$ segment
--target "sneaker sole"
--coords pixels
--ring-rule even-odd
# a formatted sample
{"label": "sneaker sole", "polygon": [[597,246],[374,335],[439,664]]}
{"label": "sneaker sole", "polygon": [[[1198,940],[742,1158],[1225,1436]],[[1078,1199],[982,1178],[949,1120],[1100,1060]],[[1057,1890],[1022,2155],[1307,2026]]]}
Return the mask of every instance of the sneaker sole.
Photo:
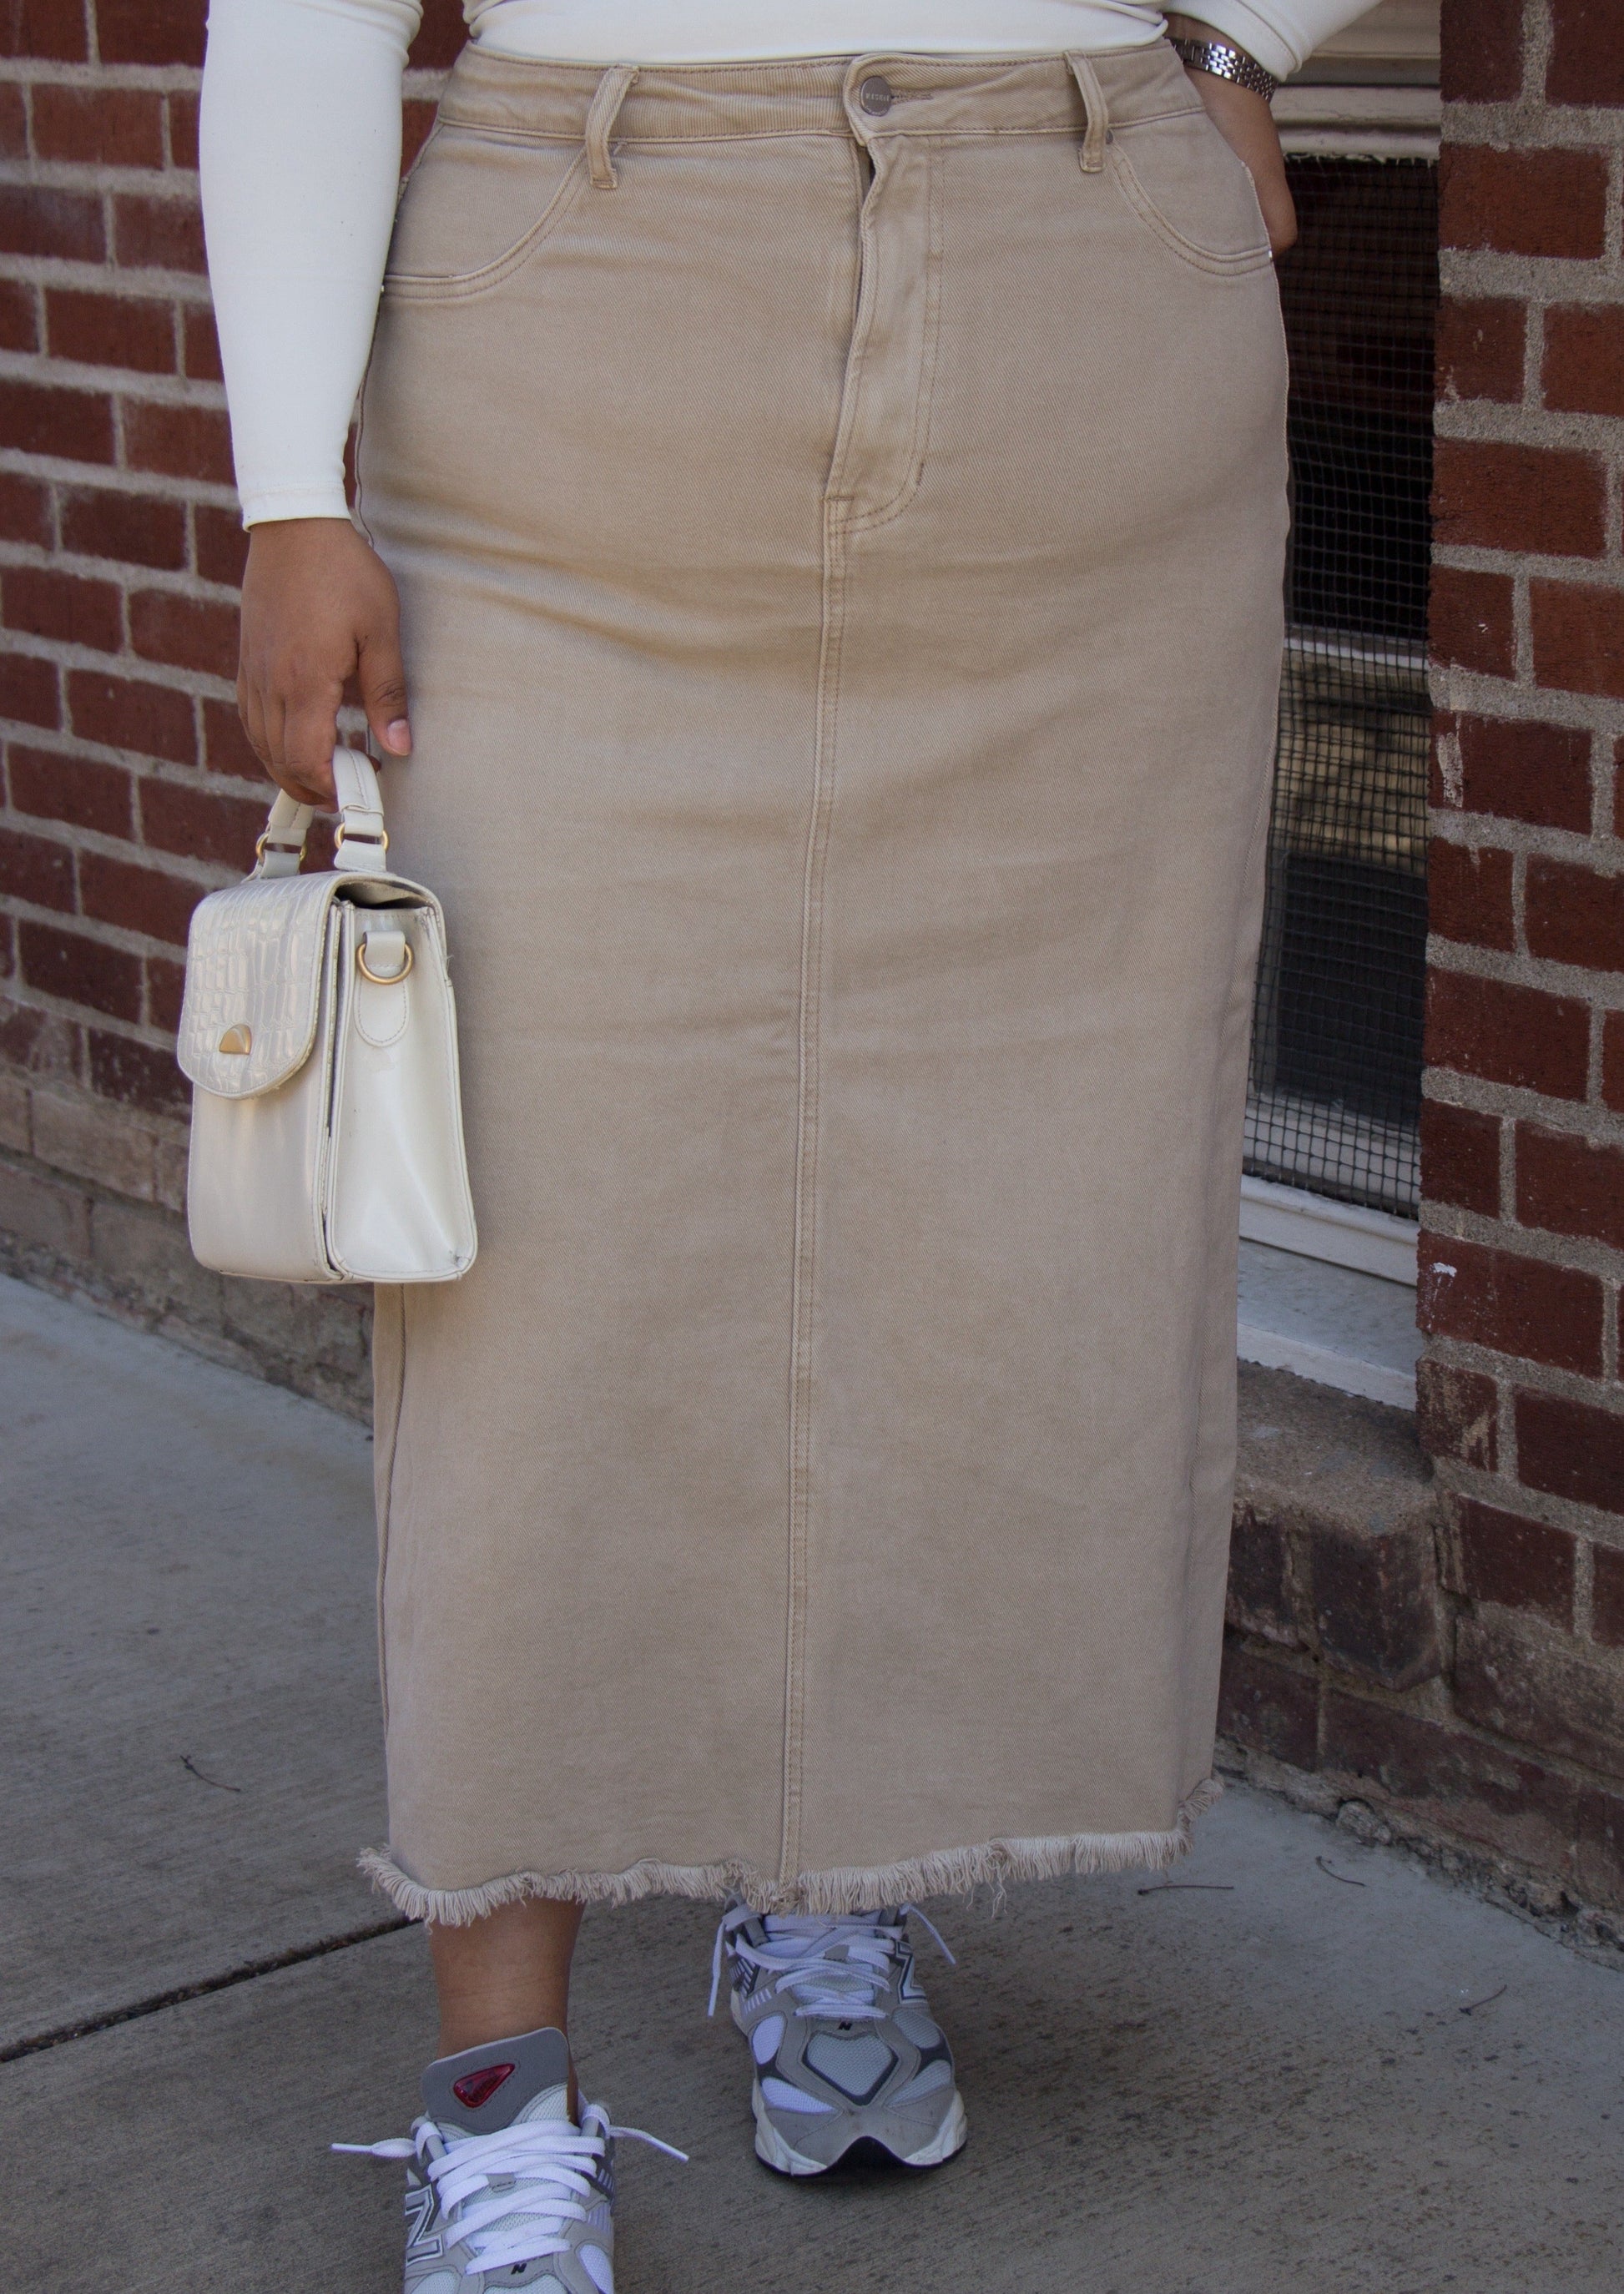
{"label": "sneaker sole", "polygon": [[[772,2123],[758,2090],[751,2098],[756,2124],[755,2150],[757,2157],[772,2170],[787,2176],[807,2178],[828,2173],[849,2154],[842,2152],[840,2160],[825,2162],[811,2159],[792,2150]],[[962,2100],[955,2091],[951,2108],[937,2135],[915,2152],[905,2155],[881,2145],[896,2165],[921,2172],[939,2167],[961,2150],[967,2140],[968,2123]],[[865,2139],[873,2144],[878,2140],[872,2136]]]}

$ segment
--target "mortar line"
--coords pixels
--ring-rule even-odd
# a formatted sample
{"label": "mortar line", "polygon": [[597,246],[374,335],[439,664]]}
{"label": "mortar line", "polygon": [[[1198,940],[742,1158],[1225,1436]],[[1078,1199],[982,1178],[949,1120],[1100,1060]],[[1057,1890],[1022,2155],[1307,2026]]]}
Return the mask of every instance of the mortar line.
{"label": "mortar line", "polygon": [[413,1922],[399,1915],[315,1944],[247,1963],[237,1968],[87,2017],[82,2020],[0,2046],[0,2066],[256,1979],[279,1970],[302,1965],[413,1925]]}

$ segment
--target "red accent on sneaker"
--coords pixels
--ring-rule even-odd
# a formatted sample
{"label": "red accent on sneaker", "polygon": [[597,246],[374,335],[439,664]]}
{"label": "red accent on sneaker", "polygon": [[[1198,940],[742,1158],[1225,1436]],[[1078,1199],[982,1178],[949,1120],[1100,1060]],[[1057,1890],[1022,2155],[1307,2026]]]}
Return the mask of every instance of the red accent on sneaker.
{"label": "red accent on sneaker", "polygon": [[465,2076],[453,2083],[451,2092],[462,2105],[470,2111],[478,2111],[491,2099],[516,2068],[513,2062],[487,2067]]}

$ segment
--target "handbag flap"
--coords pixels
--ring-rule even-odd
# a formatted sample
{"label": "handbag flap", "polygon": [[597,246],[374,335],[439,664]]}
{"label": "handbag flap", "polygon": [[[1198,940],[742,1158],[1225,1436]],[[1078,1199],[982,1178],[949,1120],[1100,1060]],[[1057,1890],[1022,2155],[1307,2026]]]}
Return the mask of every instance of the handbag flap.
{"label": "handbag flap", "polygon": [[343,880],[327,872],[309,875],[250,878],[204,899],[192,915],[176,1058],[184,1075],[199,1088],[230,1099],[249,1098],[285,1082],[308,1059],[315,1038],[328,913]]}

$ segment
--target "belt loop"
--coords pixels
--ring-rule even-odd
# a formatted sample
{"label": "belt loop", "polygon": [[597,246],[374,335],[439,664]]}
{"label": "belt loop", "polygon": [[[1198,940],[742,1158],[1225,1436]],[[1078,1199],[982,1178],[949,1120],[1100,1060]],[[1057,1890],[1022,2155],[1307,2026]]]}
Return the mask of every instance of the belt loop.
{"label": "belt loop", "polygon": [[1065,57],[1083,99],[1085,113],[1085,126],[1079,156],[1080,167],[1084,173],[1100,172],[1104,164],[1104,150],[1108,130],[1108,106],[1096,73],[1088,55],[1070,51]]}
{"label": "belt loop", "polygon": [[624,99],[639,75],[638,68],[623,63],[608,67],[599,82],[589,110],[585,126],[585,143],[592,187],[604,191],[615,189],[619,179],[611,154],[610,139]]}

